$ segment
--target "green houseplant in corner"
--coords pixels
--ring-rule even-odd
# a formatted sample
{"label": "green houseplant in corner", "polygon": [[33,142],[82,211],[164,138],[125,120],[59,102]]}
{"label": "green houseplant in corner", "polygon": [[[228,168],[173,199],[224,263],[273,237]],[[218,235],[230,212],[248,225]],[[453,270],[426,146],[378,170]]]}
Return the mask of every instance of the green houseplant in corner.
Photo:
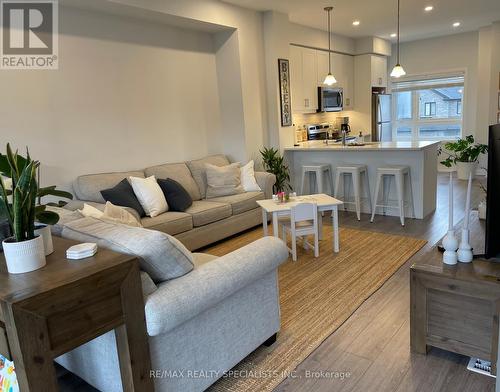
{"label": "green houseplant in corner", "polygon": [[462,180],[466,180],[469,178],[469,174],[472,173],[472,177],[474,177],[477,168],[479,156],[487,152],[489,146],[482,144],[476,144],[473,135],[468,135],[463,139],[459,139],[456,141],[445,143],[444,147],[440,147],[438,154],[447,154],[447,158],[440,163],[449,168],[454,164],[456,165],[458,179]]}
{"label": "green houseplant in corner", "polygon": [[[46,205],[36,205],[36,199],[49,195],[72,198],[70,193],[56,190],[54,186],[43,188],[39,188],[36,177],[37,170],[40,164],[38,161],[32,160],[28,151],[26,158],[12,152],[8,143],[6,155],[0,154],[0,216],[7,218],[12,236],[6,239],[2,243],[7,264],[7,268],[10,273],[22,273],[35,270],[45,265],[45,248],[42,236],[36,234],[35,221],[46,224],[56,224],[59,218],[57,213],[46,210]],[[5,178],[9,179],[12,185],[8,187]]]}
{"label": "green houseplant in corner", "polygon": [[290,182],[289,168],[284,161],[284,157],[282,157],[277,149],[271,148],[265,148],[260,151],[262,157],[264,169],[268,172],[274,174],[276,178],[275,184],[273,188],[275,194],[278,193],[287,191],[292,189]]}

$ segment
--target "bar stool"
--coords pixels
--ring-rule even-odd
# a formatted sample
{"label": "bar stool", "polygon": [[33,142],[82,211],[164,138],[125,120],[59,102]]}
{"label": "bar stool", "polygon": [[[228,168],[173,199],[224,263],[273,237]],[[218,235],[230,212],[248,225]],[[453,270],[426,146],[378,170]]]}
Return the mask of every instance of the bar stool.
{"label": "bar stool", "polygon": [[328,164],[319,164],[315,165],[303,165],[302,168],[301,189],[300,194],[304,196],[304,191],[306,174],[309,174],[309,194],[313,193],[312,187],[313,183],[312,178],[314,174],[316,184],[315,185],[316,190],[317,188],[317,193],[324,193],[323,180],[326,173],[330,187],[330,191],[329,195],[333,193],[333,182],[331,170],[331,166]]}
{"label": "bar stool", "polygon": [[[409,185],[409,203],[411,204],[412,212],[412,217],[415,217],[414,203],[413,198],[410,168],[411,167],[402,165],[390,165],[392,166],[379,167],[377,170],[377,179],[374,197],[372,214],[371,218],[371,222],[373,222],[377,206],[378,207],[382,207],[385,216],[386,208],[398,208],[400,217],[401,225],[404,226],[405,222],[405,195],[405,184]],[[398,202],[398,206],[388,205],[388,198],[390,190],[391,178],[395,179]],[[381,184],[383,185],[383,204],[378,204],[379,193]]]}
{"label": "bar stool", "polygon": [[[354,164],[349,164],[347,165],[336,167],[335,190],[334,197],[338,199],[339,193],[340,181],[341,175],[343,178],[343,193],[344,209],[346,208],[345,204],[355,204],[358,222],[360,220],[361,206],[361,176],[364,175],[365,181],[365,189],[366,197],[368,200],[370,208],[370,212],[372,212],[372,203],[370,193],[369,181],[367,167],[366,165]],[[354,202],[348,201],[351,193],[350,184],[348,181],[348,176],[352,179],[352,183],[354,194]],[[346,188],[349,183],[349,191],[346,192]]]}

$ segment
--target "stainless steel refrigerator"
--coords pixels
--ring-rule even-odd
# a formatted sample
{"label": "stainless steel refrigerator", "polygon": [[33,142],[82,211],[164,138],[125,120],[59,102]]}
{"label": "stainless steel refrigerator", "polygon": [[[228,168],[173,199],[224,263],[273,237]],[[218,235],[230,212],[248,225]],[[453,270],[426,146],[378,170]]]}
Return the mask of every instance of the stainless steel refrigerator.
{"label": "stainless steel refrigerator", "polygon": [[392,108],[391,102],[392,96],[390,94],[372,93],[372,141],[392,141]]}

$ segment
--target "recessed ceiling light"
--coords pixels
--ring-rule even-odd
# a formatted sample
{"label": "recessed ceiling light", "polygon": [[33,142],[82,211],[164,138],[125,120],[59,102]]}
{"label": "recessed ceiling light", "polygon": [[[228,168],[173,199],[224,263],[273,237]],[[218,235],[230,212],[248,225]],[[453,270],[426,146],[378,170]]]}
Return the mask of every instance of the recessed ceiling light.
{"label": "recessed ceiling light", "polygon": [[459,22],[454,22],[453,25],[453,27],[457,28],[458,27],[462,24]]}
{"label": "recessed ceiling light", "polygon": [[427,12],[429,12],[433,10],[435,8],[432,6],[427,6],[423,9]]}
{"label": "recessed ceiling light", "polygon": [[360,21],[358,20],[356,20],[352,22],[353,26],[359,26],[360,25]]}
{"label": "recessed ceiling light", "polygon": [[393,38],[397,37],[397,33],[394,33],[390,34],[390,37]]}

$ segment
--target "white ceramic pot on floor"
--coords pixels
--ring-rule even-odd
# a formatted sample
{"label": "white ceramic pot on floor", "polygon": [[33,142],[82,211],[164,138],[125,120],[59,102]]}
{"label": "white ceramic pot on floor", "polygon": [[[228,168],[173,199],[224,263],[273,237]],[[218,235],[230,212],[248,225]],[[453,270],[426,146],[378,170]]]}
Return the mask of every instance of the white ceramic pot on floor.
{"label": "white ceramic pot on floor", "polygon": [[14,274],[30,272],[46,266],[45,250],[42,236],[39,235],[33,239],[20,242],[15,242],[13,237],[4,240],[2,244],[5,256],[8,272]]}
{"label": "white ceramic pot on floor", "polygon": [[457,172],[457,178],[460,180],[468,180],[470,172],[471,174],[472,172],[472,178],[475,178],[475,174],[477,169],[478,163],[476,162],[456,162]]}

